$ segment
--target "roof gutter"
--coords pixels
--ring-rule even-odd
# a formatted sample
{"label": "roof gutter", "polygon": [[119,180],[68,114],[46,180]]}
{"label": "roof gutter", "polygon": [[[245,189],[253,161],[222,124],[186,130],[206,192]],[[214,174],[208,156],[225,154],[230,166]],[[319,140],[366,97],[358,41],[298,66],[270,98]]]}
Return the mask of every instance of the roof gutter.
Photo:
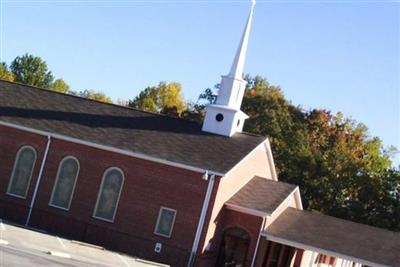
{"label": "roof gutter", "polygon": [[[21,130],[40,135],[45,136],[51,136],[52,138],[70,142],[83,145],[115,153],[146,160],[158,163],[175,167],[188,170],[199,173],[204,173],[208,170],[201,168],[192,166],[163,159],[150,156],[140,153],[130,151],[109,146],[99,144],[92,142],[86,141],[76,138],[70,137],[63,135],[49,132],[35,129],[28,127],[6,122],[0,120],[0,125]],[[219,176],[223,176],[226,174],[218,172],[212,171],[211,172]]]}
{"label": "roof gutter", "polygon": [[40,183],[42,177],[48,154],[51,142],[51,137],[49,134],[47,137],[47,143],[44,154],[41,164],[40,170],[37,178],[35,186],[34,191],[29,208],[27,219],[25,225],[25,226],[29,226],[29,223],[30,221],[33,208],[36,198]]}

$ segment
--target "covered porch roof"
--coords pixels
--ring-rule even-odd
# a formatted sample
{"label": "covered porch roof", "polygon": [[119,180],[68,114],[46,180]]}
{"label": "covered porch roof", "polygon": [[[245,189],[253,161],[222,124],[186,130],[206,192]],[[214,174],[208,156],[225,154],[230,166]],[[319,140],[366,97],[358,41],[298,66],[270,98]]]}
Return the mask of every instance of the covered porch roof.
{"label": "covered porch roof", "polygon": [[271,241],[307,250],[315,251],[321,253],[358,262],[365,265],[372,266],[389,266],[396,267],[400,266],[400,234],[382,229],[352,222],[324,215],[314,212],[300,210],[292,208],[288,208],[261,234]]}
{"label": "covered porch roof", "polygon": [[296,190],[298,190],[298,187],[294,185],[282,182],[275,181],[261,177],[255,176],[241,189],[224,204],[229,208],[237,211],[263,217],[272,215],[285,201]]}

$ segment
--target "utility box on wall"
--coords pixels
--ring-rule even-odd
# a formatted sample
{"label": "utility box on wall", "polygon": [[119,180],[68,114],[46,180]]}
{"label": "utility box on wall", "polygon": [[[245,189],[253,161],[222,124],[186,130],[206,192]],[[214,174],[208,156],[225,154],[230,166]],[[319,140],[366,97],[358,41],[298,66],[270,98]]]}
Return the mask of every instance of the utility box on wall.
{"label": "utility box on wall", "polygon": [[156,253],[160,253],[162,248],[162,244],[160,243],[156,243],[155,246],[154,250]]}

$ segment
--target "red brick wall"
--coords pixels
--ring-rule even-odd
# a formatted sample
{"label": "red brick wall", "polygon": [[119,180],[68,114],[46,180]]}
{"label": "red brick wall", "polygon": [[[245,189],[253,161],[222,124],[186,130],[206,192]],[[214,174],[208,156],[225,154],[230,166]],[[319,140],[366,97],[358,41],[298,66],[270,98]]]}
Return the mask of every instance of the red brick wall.
{"label": "red brick wall", "polygon": [[[201,174],[174,167],[143,160],[60,140],[53,139],[50,148],[48,156],[31,221],[31,225],[74,238],[98,244],[149,259],[168,263],[174,266],[181,266],[185,264],[191,249],[208,183],[201,179]],[[43,155],[43,151],[46,145],[47,138],[22,131],[0,126],[0,189],[0,217],[22,223],[26,217],[25,207],[30,199]],[[114,166],[124,170],[125,180],[114,223],[110,223],[92,218],[96,200],[102,177],[105,170]],[[15,155],[19,147],[28,144],[37,148],[38,155],[28,200],[21,200],[5,194],[14,161]],[[66,211],[48,206],[59,163],[67,155],[72,155],[78,159],[80,164],[80,170],[70,209]],[[153,234],[160,206],[165,206],[177,210],[177,216],[171,238],[165,238]],[[162,251],[159,255],[153,251],[156,242],[160,242],[164,245]]]}
{"label": "red brick wall", "polygon": [[[255,176],[260,176],[269,179],[273,179],[272,171],[269,166],[266,148],[264,146],[260,146],[253,151],[232,170],[226,175],[220,179],[217,180],[213,194],[211,199],[207,217],[205,221],[205,225],[200,244],[198,254],[200,255],[196,265],[201,266],[214,266],[217,256],[222,234],[221,229],[225,229],[230,220],[227,219],[223,220],[220,218],[224,218],[225,210],[224,206],[226,201],[227,201],[247,183]],[[252,223],[254,222],[258,228],[258,232],[261,225],[253,220]],[[209,250],[205,249],[211,244]],[[232,218],[233,222],[238,218]],[[239,217],[243,215],[236,213]],[[262,220],[260,217],[256,220]]]}
{"label": "red brick wall", "polygon": [[218,184],[218,189],[215,193],[214,199],[210,204],[211,215],[206,219],[206,227],[207,231],[202,235],[200,250],[200,253],[204,251],[210,240],[215,238],[216,231],[218,220],[226,202],[255,176],[265,177],[267,179],[272,179],[272,171],[269,167],[269,163],[266,148],[262,145],[253,151],[233,169],[227,174],[221,178]]}
{"label": "red brick wall", "polygon": [[[42,158],[47,141],[47,138],[41,136],[20,131],[16,131],[10,128],[0,126],[0,218],[5,218],[24,225],[27,214],[27,208],[30,202],[33,192],[35,181],[38,175]],[[17,198],[6,194],[16,155],[19,149],[25,145],[29,145],[36,149],[37,157],[30,185],[26,199]]]}

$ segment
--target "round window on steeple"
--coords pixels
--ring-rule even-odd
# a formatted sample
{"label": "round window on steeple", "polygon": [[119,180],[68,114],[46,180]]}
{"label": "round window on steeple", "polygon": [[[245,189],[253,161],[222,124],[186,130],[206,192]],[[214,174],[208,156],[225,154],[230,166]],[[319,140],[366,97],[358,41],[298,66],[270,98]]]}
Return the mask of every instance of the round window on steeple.
{"label": "round window on steeple", "polygon": [[216,120],[219,122],[221,122],[224,118],[223,114],[219,113],[216,115]]}

